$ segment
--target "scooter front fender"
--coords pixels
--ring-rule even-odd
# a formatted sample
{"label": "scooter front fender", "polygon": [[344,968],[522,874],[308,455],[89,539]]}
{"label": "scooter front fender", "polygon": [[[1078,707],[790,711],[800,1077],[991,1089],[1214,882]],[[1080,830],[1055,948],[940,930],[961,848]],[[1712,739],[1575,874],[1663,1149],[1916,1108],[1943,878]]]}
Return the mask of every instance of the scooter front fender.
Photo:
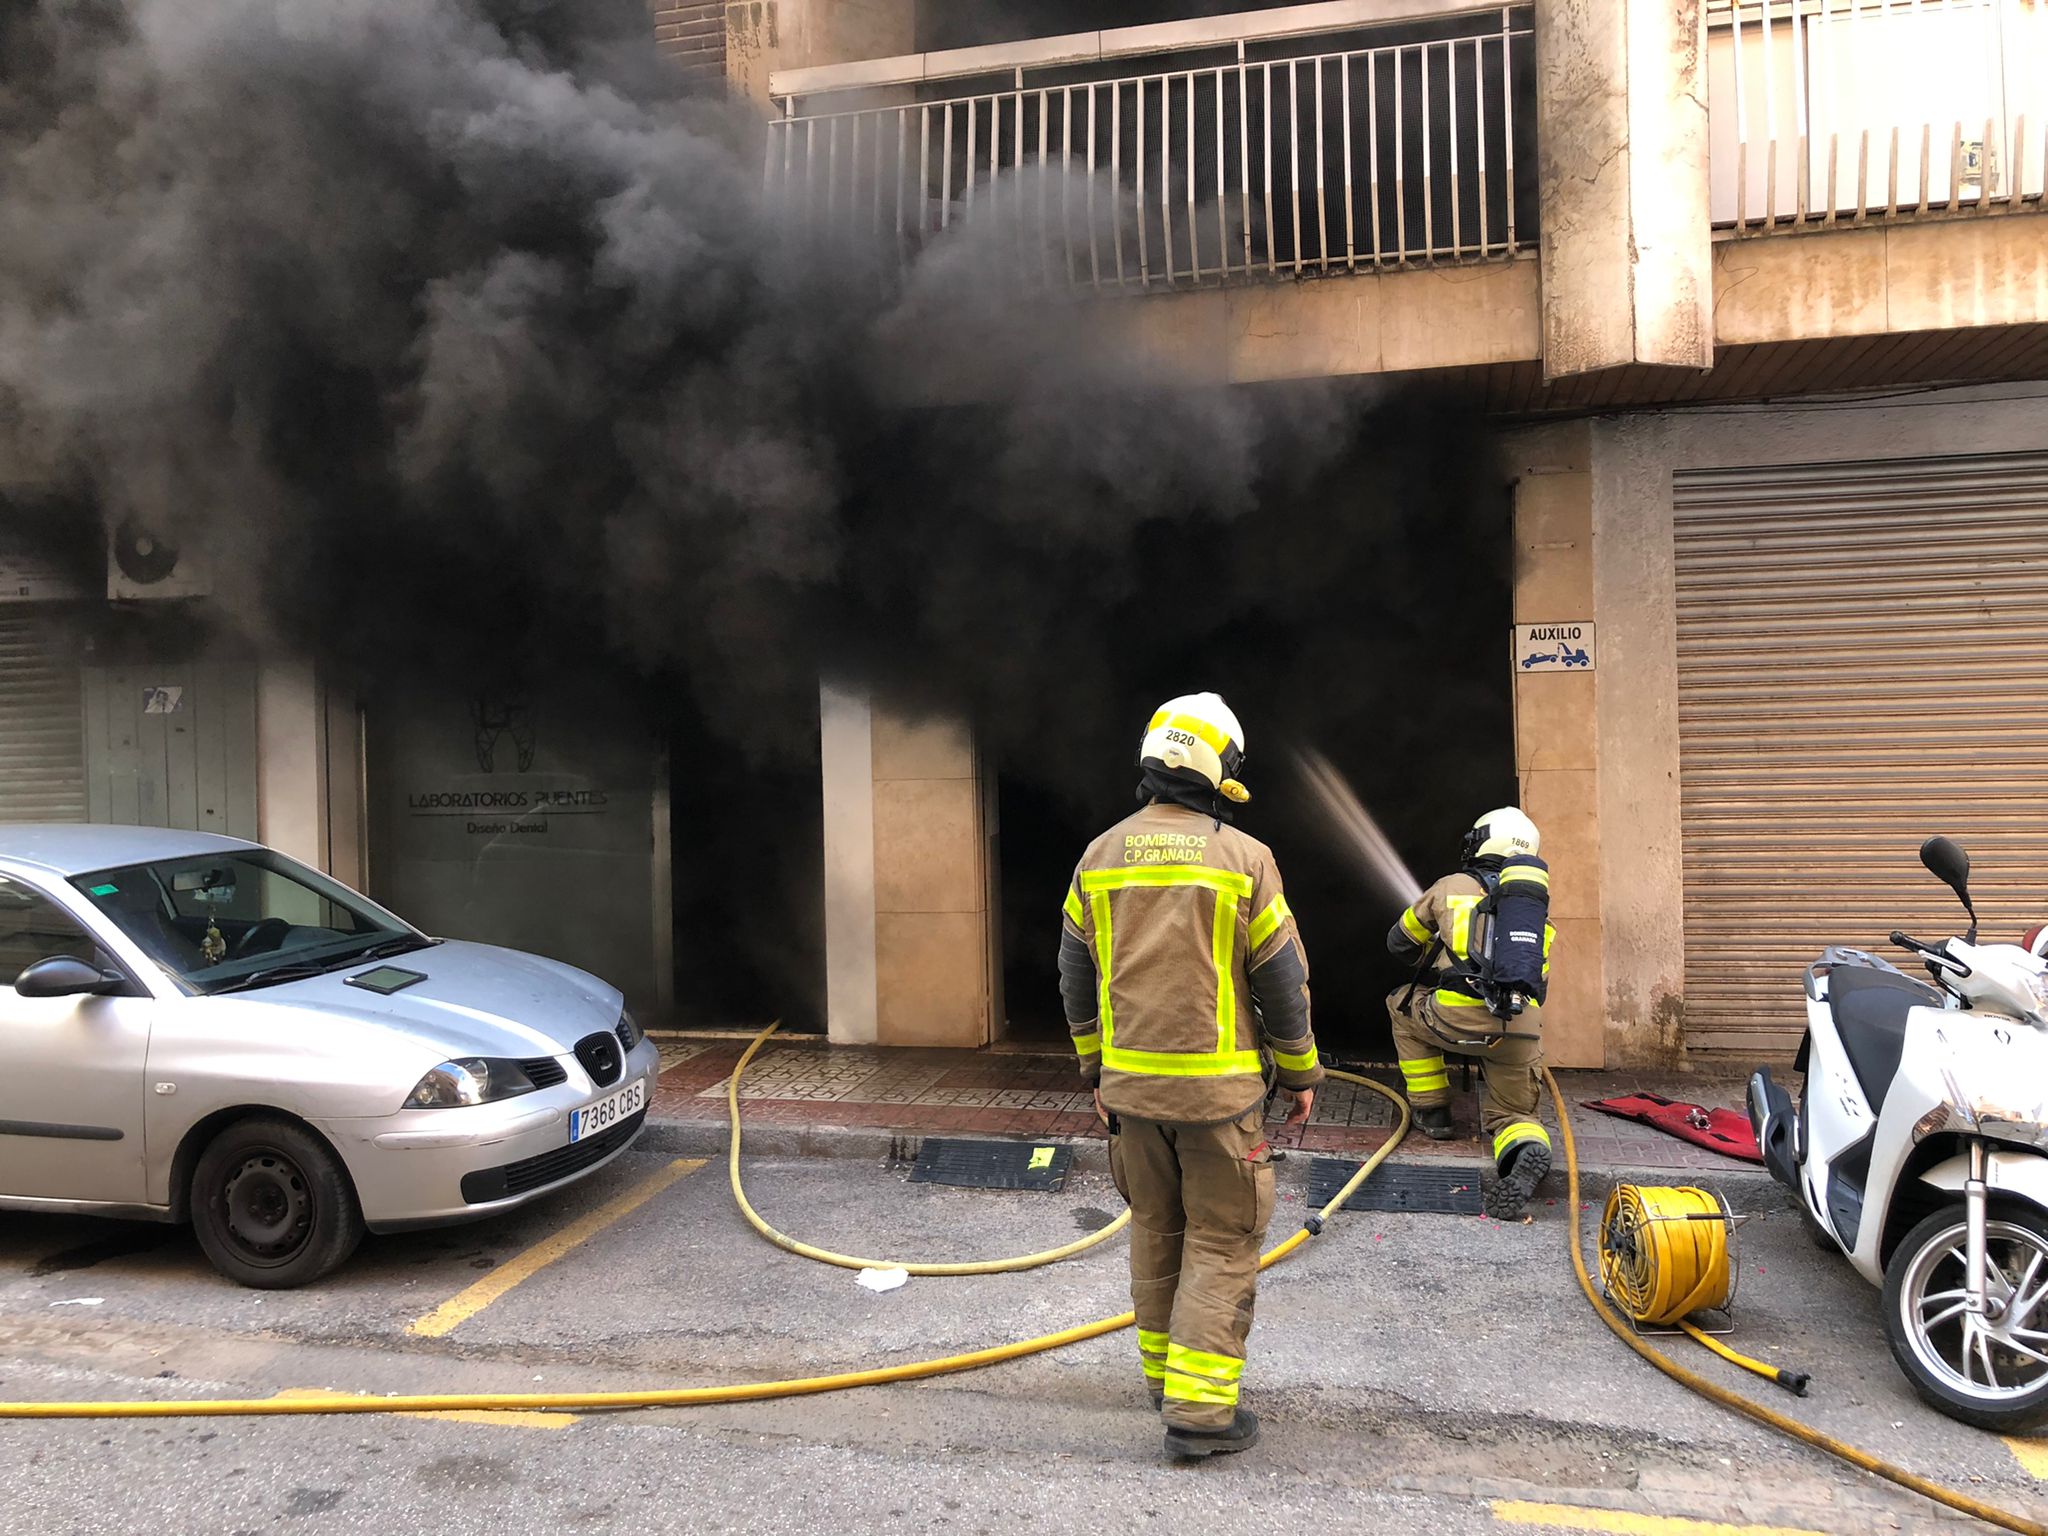
{"label": "scooter front fender", "polygon": [[[2048,1212],[2048,1156],[2024,1151],[1994,1150],[1987,1156],[1986,1183],[1990,1193],[2022,1200]],[[1969,1160],[1966,1153],[1944,1161],[1924,1171],[1919,1178],[1935,1187],[1962,1196],[1969,1176]]]}

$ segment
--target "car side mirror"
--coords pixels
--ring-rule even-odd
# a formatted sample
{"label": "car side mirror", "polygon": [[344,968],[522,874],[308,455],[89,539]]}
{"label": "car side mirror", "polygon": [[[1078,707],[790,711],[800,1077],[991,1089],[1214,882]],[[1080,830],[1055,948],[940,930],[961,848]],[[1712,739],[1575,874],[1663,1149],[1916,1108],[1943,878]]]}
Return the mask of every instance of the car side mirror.
{"label": "car side mirror", "polygon": [[68,955],[55,955],[33,962],[19,973],[14,984],[16,992],[22,997],[43,999],[96,994],[117,990],[125,985],[125,979],[118,974]]}
{"label": "car side mirror", "polygon": [[1940,835],[1927,840],[1921,847],[1920,858],[1926,868],[1955,892],[1972,919],[1971,941],[1974,942],[1976,914],[1968,890],[1970,860],[1965,850],[1951,839]]}

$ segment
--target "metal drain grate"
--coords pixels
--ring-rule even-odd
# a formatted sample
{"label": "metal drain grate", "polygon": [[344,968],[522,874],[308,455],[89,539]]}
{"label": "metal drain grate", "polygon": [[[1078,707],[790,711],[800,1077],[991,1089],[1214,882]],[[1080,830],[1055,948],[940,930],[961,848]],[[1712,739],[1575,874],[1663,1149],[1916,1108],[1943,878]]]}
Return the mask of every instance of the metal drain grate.
{"label": "metal drain grate", "polygon": [[1015,1189],[1048,1192],[1061,1191],[1073,1162],[1071,1148],[1019,1142],[925,1138],[908,1177],[910,1182],[929,1182],[969,1188]]}
{"label": "metal drain grate", "polygon": [[[1344,1206],[1343,1211],[1374,1210],[1404,1213],[1479,1214],[1482,1209],[1479,1169],[1466,1167],[1446,1167],[1388,1162],[1376,1170]],[[1329,1202],[1360,1167],[1361,1162],[1319,1157],[1311,1164],[1307,1200],[1311,1209],[1318,1211]]]}

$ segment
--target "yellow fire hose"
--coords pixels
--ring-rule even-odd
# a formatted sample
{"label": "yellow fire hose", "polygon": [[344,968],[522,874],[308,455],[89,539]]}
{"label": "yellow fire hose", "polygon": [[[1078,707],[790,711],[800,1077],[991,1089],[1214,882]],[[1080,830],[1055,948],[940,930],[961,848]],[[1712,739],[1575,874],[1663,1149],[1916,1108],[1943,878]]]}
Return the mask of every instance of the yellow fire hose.
{"label": "yellow fire hose", "polygon": [[758,1033],[740,1059],[727,1083],[730,1130],[728,1169],[731,1192],[745,1220],[758,1234],[785,1251],[811,1260],[851,1269],[901,1269],[913,1276],[969,1276],[1025,1271],[1072,1257],[1111,1238],[1129,1225],[1131,1217],[1128,1209],[1096,1232],[1060,1247],[1004,1259],[948,1263],[910,1262],[856,1257],[818,1248],[791,1237],[764,1221],[747,1197],[741,1179],[741,1123],[738,1085],[751,1060],[779,1027],[779,1021]]}
{"label": "yellow fire hose", "polygon": [[[1128,1311],[1093,1322],[988,1349],[876,1369],[715,1387],[660,1388],[641,1391],[435,1394],[308,1399],[292,1398],[0,1403],[0,1419],[111,1419],[209,1417],[265,1417],[362,1413],[439,1413],[461,1411],[569,1411],[693,1406],[784,1398],[923,1379],[979,1369],[1103,1336],[1134,1325],[1134,1314]],[[1331,1070],[1329,1076],[1375,1091],[1393,1104],[1399,1118],[1394,1132],[1309,1223],[1260,1257],[1261,1271],[1285,1259],[1322,1228],[1402,1141],[1412,1120],[1404,1097],[1363,1076]],[[737,1089],[728,1095],[737,1145]],[[831,1256],[826,1262],[847,1263],[845,1256]],[[1036,1262],[1050,1262],[1044,1255],[1031,1255]],[[1101,1241],[1108,1229],[1088,1241]]]}
{"label": "yellow fire hose", "polygon": [[1580,1287],[1597,1314],[1626,1345],[1665,1374],[1695,1392],[1757,1422],[1930,1499],[1985,1522],[2027,1536],[2048,1536],[2048,1525],[1992,1505],[1908,1471],[1727,1388],[1675,1362],[1644,1339],[1600,1295],[1586,1266],[1579,1213],[1580,1193],[1575,1141],[1564,1097],[1547,1067],[1543,1078],[1555,1106],[1565,1151],[1568,1179],[1570,1256]]}
{"label": "yellow fire hose", "polygon": [[1675,1327],[1723,1358],[1802,1397],[1811,1382],[1808,1373],[1785,1369],[1734,1350],[1690,1321],[1695,1313],[1725,1307],[1731,1299],[1735,1281],[1731,1217],[1712,1193],[1696,1187],[1635,1186],[1623,1184],[1611,1191],[1601,1222],[1600,1270],[1607,1293],[1638,1327]]}

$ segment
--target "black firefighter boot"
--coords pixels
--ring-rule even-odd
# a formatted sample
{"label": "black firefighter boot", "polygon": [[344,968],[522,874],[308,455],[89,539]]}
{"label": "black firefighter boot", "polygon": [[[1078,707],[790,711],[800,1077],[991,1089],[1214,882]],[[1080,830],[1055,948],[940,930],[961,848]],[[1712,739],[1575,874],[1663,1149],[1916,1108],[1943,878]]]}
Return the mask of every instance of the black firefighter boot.
{"label": "black firefighter boot", "polygon": [[1164,1443],[1168,1454],[1183,1458],[1196,1458],[1240,1452],[1252,1448],[1259,1440],[1259,1421],[1256,1414],[1238,1407],[1229,1426],[1213,1430],[1195,1430],[1168,1425]]}
{"label": "black firefighter boot", "polygon": [[1415,1126],[1429,1139],[1439,1141],[1452,1139],[1455,1133],[1453,1129],[1451,1111],[1448,1103],[1429,1106],[1411,1106]]}
{"label": "black firefighter boot", "polygon": [[1508,1149],[1499,1166],[1497,1179],[1484,1191],[1483,1202],[1485,1212],[1496,1220],[1507,1221],[1520,1219],[1536,1188],[1552,1168],[1550,1149],[1534,1139],[1516,1143]]}

